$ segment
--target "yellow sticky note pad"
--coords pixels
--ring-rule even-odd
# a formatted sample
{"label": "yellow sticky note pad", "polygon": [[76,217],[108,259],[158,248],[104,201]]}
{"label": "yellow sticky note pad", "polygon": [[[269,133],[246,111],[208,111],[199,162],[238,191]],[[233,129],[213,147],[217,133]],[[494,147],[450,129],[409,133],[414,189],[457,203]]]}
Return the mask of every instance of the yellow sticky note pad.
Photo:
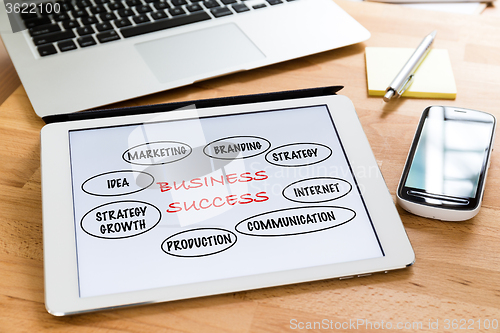
{"label": "yellow sticky note pad", "polygon": [[[413,83],[402,95],[404,97],[454,99],[456,98],[456,86],[454,77],[448,52],[446,49],[432,49],[416,71]],[[370,96],[383,96],[387,88],[413,53],[415,49],[407,48],[367,47],[365,49],[368,90]]]}

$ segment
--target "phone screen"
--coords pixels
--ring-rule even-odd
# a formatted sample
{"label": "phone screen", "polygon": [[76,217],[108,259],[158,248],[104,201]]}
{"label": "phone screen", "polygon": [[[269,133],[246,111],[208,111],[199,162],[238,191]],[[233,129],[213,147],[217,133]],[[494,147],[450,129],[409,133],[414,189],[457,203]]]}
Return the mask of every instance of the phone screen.
{"label": "phone screen", "polygon": [[487,113],[477,111],[457,109],[449,107],[431,107],[424,111],[409,158],[410,162],[406,165],[403,194],[427,198],[426,203],[433,202],[428,198],[437,199],[443,199],[449,204],[467,207],[474,203],[481,192],[480,188],[484,179],[487,159],[490,149],[495,119]]}

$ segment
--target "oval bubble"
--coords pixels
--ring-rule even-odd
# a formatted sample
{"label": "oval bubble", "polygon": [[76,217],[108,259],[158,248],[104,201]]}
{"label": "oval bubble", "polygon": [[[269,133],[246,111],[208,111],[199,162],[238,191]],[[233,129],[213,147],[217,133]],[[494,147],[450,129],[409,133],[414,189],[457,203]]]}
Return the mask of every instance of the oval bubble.
{"label": "oval bubble", "polygon": [[332,154],[332,150],[326,145],[315,143],[294,143],[277,147],[268,152],[265,157],[269,163],[277,166],[288,167],[299,167],[311,165],[321,162],[329,158]]}
{"label": "oval bubble", "polygon": [[315,178],[303,179],[290,184],[283,189],[282,194],[288,200],[299,203],[319,203],[326,202],[341,198],[348,194],[352,189],[352,185],[345,180],[339,178],[329,177],[317,177]]}
{"label": "oval bubble", "polygon": [[114,171],[101,174],[91,177],[84,182],[81,187],[84,192],[91,195],[100,196],[120,196],[135,193],[143,190],[154,184],[154,177],[150,174],[142,171],[126,170]]}
{"label": "oval bubble", "polygon": [[200,228],[183,231],[173,235],[163,241],[161,247],[164,252],[170,255],[178,257],[201,257],[216,254],[224,251],[234,246],[237,240],[236,234],[229,230],[217,228]]}
{"label": "oval bubble", "polygon": [[277,210],[253,216],[246,219],[238,223],[235,227],[236,231],[242,234],[250,236],[267,237],[273,237],[297,235],[321,231],[340,226],[352,220],[356,215],[355,211],[351,209],[343,207],[327,206],[311,206],[309,207],[299,207]]}
{"label": "oval bubble", "polygon": [[119,239],[133,237],[144,233],[155,227],[161,221],[161,213],[159,209],[153,205],[145,202],[129,200],[131,201],[120,201],[108,203],[97,207],[86,213],[83,217],[80,224],[83,230],[88,234],[97,238],[112,239]]}
{"label": "oval bubble", "polygon": [[230,137],[219,139],[208,144],[204,147],[203,152],[209,157],[217,159],[229,160],[249,158],[259,155],[265,152],[270,148],[271,144],[267,139],[255,136],[233,136]]}
{"label": "oval bubble", "polygon": [[122,154],[122,158],[129,163],[139,165],[159,165],[171,163],[184,159],[191,154],[192,148],[185,143],[173,141],[157,141],[159,142],[144,143],[128,149]]}

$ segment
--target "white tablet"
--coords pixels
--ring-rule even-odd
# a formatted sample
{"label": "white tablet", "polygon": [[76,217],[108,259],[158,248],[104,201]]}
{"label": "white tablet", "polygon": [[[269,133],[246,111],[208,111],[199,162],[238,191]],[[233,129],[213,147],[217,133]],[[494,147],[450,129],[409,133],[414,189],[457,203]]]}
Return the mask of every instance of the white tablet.
{"label": "white tablet", "polygon": [[45,126],[41,134],[45,280],[46,308],[52,315],[66,315],[95,310],[181,299],[337,277],[355,276],[407,267],[414,262],[414,254],[398,214],[350,100],[343,96],[327,96],[260,103],[56,123]]}

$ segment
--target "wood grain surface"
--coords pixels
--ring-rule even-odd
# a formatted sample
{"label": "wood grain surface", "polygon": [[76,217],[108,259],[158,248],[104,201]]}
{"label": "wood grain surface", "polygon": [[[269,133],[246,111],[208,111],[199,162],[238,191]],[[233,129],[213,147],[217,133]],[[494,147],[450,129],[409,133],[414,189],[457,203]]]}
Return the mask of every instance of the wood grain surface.
{"label": "wood grain surface", "polygon": [[[492,324],[500,322],[500,149],[494,149],[482,209],[475,218],[464,222],[444,222],[418,217],[398,209],[416,254],[416,265],[404,270],[349,280],[329,280],[137,307],[127,308],[61,318],[50,316],[44,307],[43,260],[39,133],[44,124],[35,114],[23,88],[19,86],[0,107],[0,332],[284,332],[305,331],[308,323],[318,331],[379,331],[388,324],[405,332],[435,331],[460,332],[462,328],[472,328],[479,332],[493,332]],[[346,87],[340,92],[352,100],[390,191],[394,195],[403,166],[421,111],[429,105],[452,105],[490,112],[500,119],[500,21],[497,15],[466,15],[426,12],[378,3],[357,3],[338,0],[339,4],[372,33],[371,39],[363,43],[251,71],[231,75],[114,105],[136,105],[341,84]],[[415,47],[425,35],[435,29],[439,32],[434,47],[448,49],[458,88],[457,100],[402,99],[386,105],[381,98],[368,97],[363,49],[367,46]],[[7,59],[0,52],[0,83],[2,87],[12,80],[4,77]]]}
{"label": "wood grain surface", "polygon": [[5,101],[20,84],[20,80],[8,55],[3,43],[2,39],[0,37],[0,105]]}

